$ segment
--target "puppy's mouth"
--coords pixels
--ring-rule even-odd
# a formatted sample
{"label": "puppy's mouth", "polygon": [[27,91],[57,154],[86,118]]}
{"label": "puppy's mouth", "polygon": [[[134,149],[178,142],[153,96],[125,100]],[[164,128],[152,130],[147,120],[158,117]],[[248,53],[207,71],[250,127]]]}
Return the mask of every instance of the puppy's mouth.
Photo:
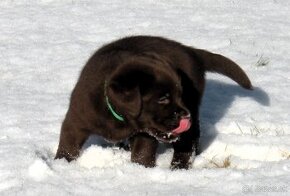
{"label": "puppy's mouth", "polygon": [[189,130],[191,126],[191,122],[190,118],[184,118],[180,120],[179,125],[178,127],[173,130],[169,132],[165,131],[163,131],[153,128],[148,128],[141,131],[141,132],[145,132],[154,137],[158,140],[165,143],[171,143],[176,142],[179,138],[180,134]]}
{"label": "puppy's mouth", "polygon": [[145,132],[149,134],[151,136],[157,139],[158,141],[166,143],[172,143],[178,141],[179,137],[179,135],[176,135],[171,132],[168,132],[160,131],[156,129],[151,128],[149,129],[150,128],[143,130],[140,132]]}

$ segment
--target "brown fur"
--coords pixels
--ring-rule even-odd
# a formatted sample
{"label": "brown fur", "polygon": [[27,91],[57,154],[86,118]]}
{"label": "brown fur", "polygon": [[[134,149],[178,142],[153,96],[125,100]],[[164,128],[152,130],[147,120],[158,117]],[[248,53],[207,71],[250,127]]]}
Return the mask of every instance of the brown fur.
{"label": "brown fur", "polygon": [[[198,153],[198,141],[200,133],[199,126],[199,107],[205,84],[205,71],[211,71],[223,74],[233,79],[243,87],[248,89],[252,88],[251,82],[241,68],[235,63],[222,55],[214,54],[204,50],[196,49],[160,37],[142,36],[134,36],[115,41],[99,49],[90,59],[85,66],[72,93],[69,108],[61,128],[60,140],[56,158],[65,158],[69,161],[76,159],[84,142],[92,134],[96,134],[112,142],[117,142],[129,138],[131,150],[131,160],[147,167],[155,167],[155,155],[159,140],[166,142],[172,142],[174,150],[172,164],[172,168],[189,168],[189,160],[193,152]],[[179,121],[190,113],[192,125],[189,130],[179,135],[179,140],[175,141],[171,136],[164,139],[165,135],[178,126]],[[121,121],[115,119],[109,110],[106,101],[106,96],[116,112],[122,115],[125,120]],[[170,95],[164,102],[164,94]]]}

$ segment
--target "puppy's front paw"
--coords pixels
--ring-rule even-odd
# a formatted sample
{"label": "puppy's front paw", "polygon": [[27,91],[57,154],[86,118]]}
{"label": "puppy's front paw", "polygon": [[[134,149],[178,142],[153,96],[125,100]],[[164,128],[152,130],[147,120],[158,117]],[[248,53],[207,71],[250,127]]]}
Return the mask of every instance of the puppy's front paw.
{"label": "puppy's front paw", "polygon": [[147,168],[150,168],[155,167],[156,163],[155,165],[155,158],[154,160],[152,159],[144,159],[137,157],[139,158],[135,157],[132,157],[131,161],[134,163],[136,163],[142,165]]}
{"label": "puppy's front paw", "polygon": [[73,155],[68,152],[62,151],[58,151],[54,159],[60,159],[64,158],[69,162],[73,161],[74,160],[78,157],[77,155]]}
{"label": "puppy's front paw", "polygon": [[169,167],[173,170],[180,169],[188,169],[190,168],[192,163],[191,164],[190,158],[192,153],[187,153],[177,152],[179,153],[174,153],[173,159],[171,163],[171,167]]}

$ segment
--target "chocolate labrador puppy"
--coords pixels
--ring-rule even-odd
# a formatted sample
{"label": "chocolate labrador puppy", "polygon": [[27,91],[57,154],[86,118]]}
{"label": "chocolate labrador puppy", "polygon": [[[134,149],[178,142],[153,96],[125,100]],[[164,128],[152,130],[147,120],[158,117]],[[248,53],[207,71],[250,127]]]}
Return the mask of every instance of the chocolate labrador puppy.
{"label": "chocolate labrador puppy", "polygon": [[58,150],[55,158],[64,158],[69,161],[76,159],[79,155],[81,147],[91,134],[96,134],[112,142],[118,142],[126,139],[130,140],[131,158],[132,162],[138,163],[147,167],[155,166],[156,151],[158,146],[158,141],[172,143],[174,149],[174,153],[171,165],[172,169],[183,168],[187,169],[190,165],[191,156],[198,153],[198,143],[200,135],[199,122],[199,108],[205,85],[205,71],[217,72],[229,77],[246,89],[253,89],[250,80],[241,68],[231,60],[221,55],[183,45],[174,41],[159,37],[145,36],[134,36],[121,39],[104,46],[93,55],[86,64],[72,93],[69,108],[62,125]]}

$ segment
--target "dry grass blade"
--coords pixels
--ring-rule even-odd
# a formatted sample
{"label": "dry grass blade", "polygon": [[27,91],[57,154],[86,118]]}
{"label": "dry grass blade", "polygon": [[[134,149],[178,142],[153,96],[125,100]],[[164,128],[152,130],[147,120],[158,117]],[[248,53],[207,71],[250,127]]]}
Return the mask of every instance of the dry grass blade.
{"label": "dry grass blade", "polygon": [[213,164],[214,167],[217,168],[228,168],[232,165],[231,164],[230,156],[229,156],[225,158],[222,163],[220,163],[212,159],[211,161],[210,159],[210,163]]}

